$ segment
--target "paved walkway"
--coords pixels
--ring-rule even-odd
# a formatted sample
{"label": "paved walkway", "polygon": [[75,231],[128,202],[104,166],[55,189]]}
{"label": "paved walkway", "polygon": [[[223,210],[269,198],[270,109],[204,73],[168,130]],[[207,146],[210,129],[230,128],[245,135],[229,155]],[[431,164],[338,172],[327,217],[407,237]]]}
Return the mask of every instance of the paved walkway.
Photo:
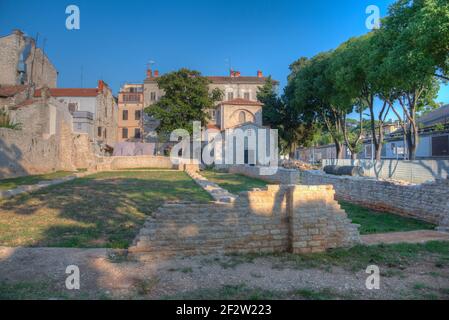
{"label": "paved walkway", "polygon": [[401,232],[387,233],[381,234],[377,234],[365,235],[361,236],[362,243],[368,245],[384,244],[405,243],[425,243],[431,241],[442,240],[449,241],[449,233],[441,232],[430,230],[417,230],[419,231]]}

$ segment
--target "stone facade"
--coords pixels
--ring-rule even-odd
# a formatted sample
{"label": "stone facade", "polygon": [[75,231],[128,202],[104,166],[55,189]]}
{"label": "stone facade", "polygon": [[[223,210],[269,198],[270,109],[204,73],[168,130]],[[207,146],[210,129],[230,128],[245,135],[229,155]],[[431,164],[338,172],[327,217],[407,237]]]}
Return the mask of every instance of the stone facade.
{"label": "stone facade", "polygon": [[378,180],[370,178],[358,177],[349,177],[335,176],[324,174],[319,171],[302,171],[300,180],[302,184],[311,185],[316,185],[329,184],[334,186],[337,198],[343,200],[376,210],[392,212],[401,215],[416,218],[436,224],[445,227],[449,227],[449,179],[439,179],[434,182],[425,183],[417,185]]}
{"label": "stone facade", "polygon": [[30,84],[36,87],[57,87],[57,71],[41,48],[36,48],[35,40],[26,36],[19,30],[15,30],[12,34],[6,36],[0,37],[0,86],[12,86],[17,85]]}
{"label": "stone facade", "polygon": [[168,203],[157,210],[146,222],[129,251],[134,252],[148,252],[168,255],[173,254],[191,255],[217,253],[283,252],[287,251],[295,253],[320,252],[330,248],[349,246],[359,243],[358,226],[351,223],[334,199],[332,186],[270,186],[265,190],[257,190],[241,193],[235,202],[229,204],[216,202],[203,204],[183,203]]}

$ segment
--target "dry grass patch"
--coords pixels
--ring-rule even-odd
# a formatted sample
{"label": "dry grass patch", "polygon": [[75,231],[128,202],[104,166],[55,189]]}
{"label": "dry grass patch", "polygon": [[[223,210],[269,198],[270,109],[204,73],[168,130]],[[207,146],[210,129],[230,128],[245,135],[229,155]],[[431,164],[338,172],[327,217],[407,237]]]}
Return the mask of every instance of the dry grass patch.
{"label": "dry grass patch", "polygon": [[101,173],[41,190],[31,194],[18,197],[0,202],[0,246],[42,246],[65,247],[98,247],[127,248],[148,215],[165,201],[197,201],[202,202],[211,200],[209,195],[195,184],[192,179],[182,172],[136,171]]}

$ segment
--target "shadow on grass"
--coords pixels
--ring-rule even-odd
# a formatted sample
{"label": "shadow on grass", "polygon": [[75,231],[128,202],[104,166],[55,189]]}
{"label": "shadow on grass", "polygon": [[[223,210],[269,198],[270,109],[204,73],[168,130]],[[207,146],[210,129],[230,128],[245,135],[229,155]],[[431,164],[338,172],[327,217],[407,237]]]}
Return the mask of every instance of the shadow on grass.
{"label": "shadow on grass", "polygon": [[0,222],[0,246],[42,246],[65,247],[94,247],[127,248],[148,216],[165,201],[191,201],[206,202],[210,200],[209,195],[201,189],[184,173],[176,172],[115,172],[111,173],[101,173],[56,186],[50,187],[28,195],[24,195],[2,202]]}

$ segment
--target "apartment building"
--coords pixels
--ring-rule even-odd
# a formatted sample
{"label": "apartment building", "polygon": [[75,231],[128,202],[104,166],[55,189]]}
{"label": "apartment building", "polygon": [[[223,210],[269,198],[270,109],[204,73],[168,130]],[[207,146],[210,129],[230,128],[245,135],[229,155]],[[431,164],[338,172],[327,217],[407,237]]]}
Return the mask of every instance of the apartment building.
{"label": "apartment building", "polygon": [[[257,101],[257,93],[260,87],[263,86],[267,78],[263,76],[262,71],[257,71],[256,76],[242,76],[240,72],[231,70],[229,76],[206,76],[211,82],[209,86],[210,91],[216,88],[220,89],[224,93],[222,101],[218,101],[215,107],[210,110],[210,120],[209,125],[217,128],[223,130],[245,123],[253,123],[262,127],[262,104]],[[164,91],[160,89],[157,84],[157,78],[160,76],[158,71],[147,70],[147,76],[143,83],[144,101],[144,106],[150,106],[155,103],[164,95]]]}
{"label": "apartment building", "polygon": [[120,90],[118,97],[118,120],[117,141],[121,142],[124,141],[142,141],[143,137],[143,127],[144,105],[143,84],[125,84]]}
{"label": "apartment building", "polygon": [[[73,129],[75,133],[87,133],[90,139],[101,144],[105,144],[113,147],[117,141],[117,131],[118,105],[110,87],[103,81],[99,79],[97,88],[49,88],[49,95],[66,105],[73,118]],[[38,89],[33,96],[41,98],[42,90]]]}

